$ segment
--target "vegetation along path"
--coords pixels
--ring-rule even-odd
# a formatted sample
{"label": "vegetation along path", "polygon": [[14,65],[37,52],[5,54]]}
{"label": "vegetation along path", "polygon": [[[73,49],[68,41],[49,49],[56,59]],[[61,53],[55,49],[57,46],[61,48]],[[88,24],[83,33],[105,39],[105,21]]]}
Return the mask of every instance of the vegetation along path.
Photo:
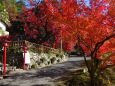
{"label": "vegetation along path", "polygon": [[69,61],[67,61],[53,65],[45,67],[40,69],[34,70],[30,70],[28,71],[15,73],[13,74],[9,77],[5,79],[1,80],[0,81],[0,86],[55,86],[54,83],[55,85],[55,81],[64,75],[68,73],[74,72],[79,68],[80,68],[81,63],[83,62],[83,58],[81,57],[71,57],[67,60]]}

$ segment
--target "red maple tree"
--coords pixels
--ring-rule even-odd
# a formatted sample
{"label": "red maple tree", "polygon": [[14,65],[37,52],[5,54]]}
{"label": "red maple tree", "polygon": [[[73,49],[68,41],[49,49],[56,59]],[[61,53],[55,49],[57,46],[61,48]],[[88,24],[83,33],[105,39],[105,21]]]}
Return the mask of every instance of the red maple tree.
{"label": "red maple tree", "polygon": [[[74,44],[71,46],[74,47],[73,45],[77,44],[83,50],[84,54],[85,61],[87,65],[89,73],[90,73],[91,81],[91,86],[95,86],[95,79],[97,78],[93,77],[97,74],[97,75],[101,72],[99,72],[108,67],[113,66],[115,65],[115,28],[114,15],[115,11],[112,9],[115,9],[115,8],[112,3],[115,1],[103,0],[89,0],[90,2],[89,6],[88,7],[84,1],[85,0],[78,1],[77,3],[77,0],[62,0],[59,2],[61,11],[55,5],[52,0],[45,0],[46,6],[47,4],[48,13],[54,17],[54,21],[57,23],[55,27],[61,27],[63,44],[64,43],[70,43]],[[91,61],[89,64],[86,60],[85,53],[91,57]],[[104,55],[107,54],[107,56]]]}
{"label": "red maple tree", "polygon": [[[114,23],[115,16],[114,18],[115,10],[114,12],[115,7],[113,6],[114,0],[89,0],[89,4],[86,3],[85,0],[45,0],[41,2],[36,4],[31,0],[30,0],[33,7],[34,8],[26,8],[21,16],[21,20],[25,22],[24,25],[25,33],[38,40],[38,43],[48,43],[49,38],[56,41],[51,42],[56,46],[54,47],[59,47],[60,41],[61,40],[63,40],[63,49],[67,51],[69,51],[73,50],[76,45],[80,48],[82,49],[87,67],[90,74],[91,82],[91,86],[95,86],[96,82],[95,79],[96,79],[95,75],[97,74],[98,75],[103,70],[108,67],[113,66],[115,65],[115,21]],[[91,57],[91,61],[89,64],[86,59],[85,53],[89,56]],[[45,36],[44,36],[40,38],[40,36],[40,35],[44,35],[45,33]]]}

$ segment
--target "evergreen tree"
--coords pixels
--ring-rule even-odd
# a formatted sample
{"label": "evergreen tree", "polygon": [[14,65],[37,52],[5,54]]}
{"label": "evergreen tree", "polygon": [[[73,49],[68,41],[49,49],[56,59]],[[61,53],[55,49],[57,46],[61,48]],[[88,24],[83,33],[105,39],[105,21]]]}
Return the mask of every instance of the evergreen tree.
{"label": "evergreen tree", "polygon": [[25,2],[22,0],[20,0],[16,2],[17,10],[18,13],[22,13],[22,7],[25,6]]}

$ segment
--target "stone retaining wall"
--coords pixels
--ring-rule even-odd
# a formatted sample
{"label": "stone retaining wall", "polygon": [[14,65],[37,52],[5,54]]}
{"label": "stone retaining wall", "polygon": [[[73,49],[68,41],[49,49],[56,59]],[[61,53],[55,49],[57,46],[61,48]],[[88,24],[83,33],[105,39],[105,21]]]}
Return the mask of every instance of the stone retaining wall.
{"label": "stone retaining wall", "polygon": [[49,65],[54,64],[65,61],[67,60],[67,56],[63,54],[59,54],[58,52],[58,54],[50,53],[39,53],[41,54],[29,51],[30,55],[30,60],[31,64],[30,62],[30,68],[39,68],[44,67]]}

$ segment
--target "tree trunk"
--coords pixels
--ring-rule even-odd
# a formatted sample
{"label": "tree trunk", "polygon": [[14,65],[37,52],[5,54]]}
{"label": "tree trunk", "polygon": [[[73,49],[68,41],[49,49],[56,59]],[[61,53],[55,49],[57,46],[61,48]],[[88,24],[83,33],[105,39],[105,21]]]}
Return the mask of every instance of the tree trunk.
{"label": "tree trunk", "polygon": [[90,75],[90,86],[97,86],[95,85],[96,79],[95,81],[95,76],[94,72],[91,72]]}

